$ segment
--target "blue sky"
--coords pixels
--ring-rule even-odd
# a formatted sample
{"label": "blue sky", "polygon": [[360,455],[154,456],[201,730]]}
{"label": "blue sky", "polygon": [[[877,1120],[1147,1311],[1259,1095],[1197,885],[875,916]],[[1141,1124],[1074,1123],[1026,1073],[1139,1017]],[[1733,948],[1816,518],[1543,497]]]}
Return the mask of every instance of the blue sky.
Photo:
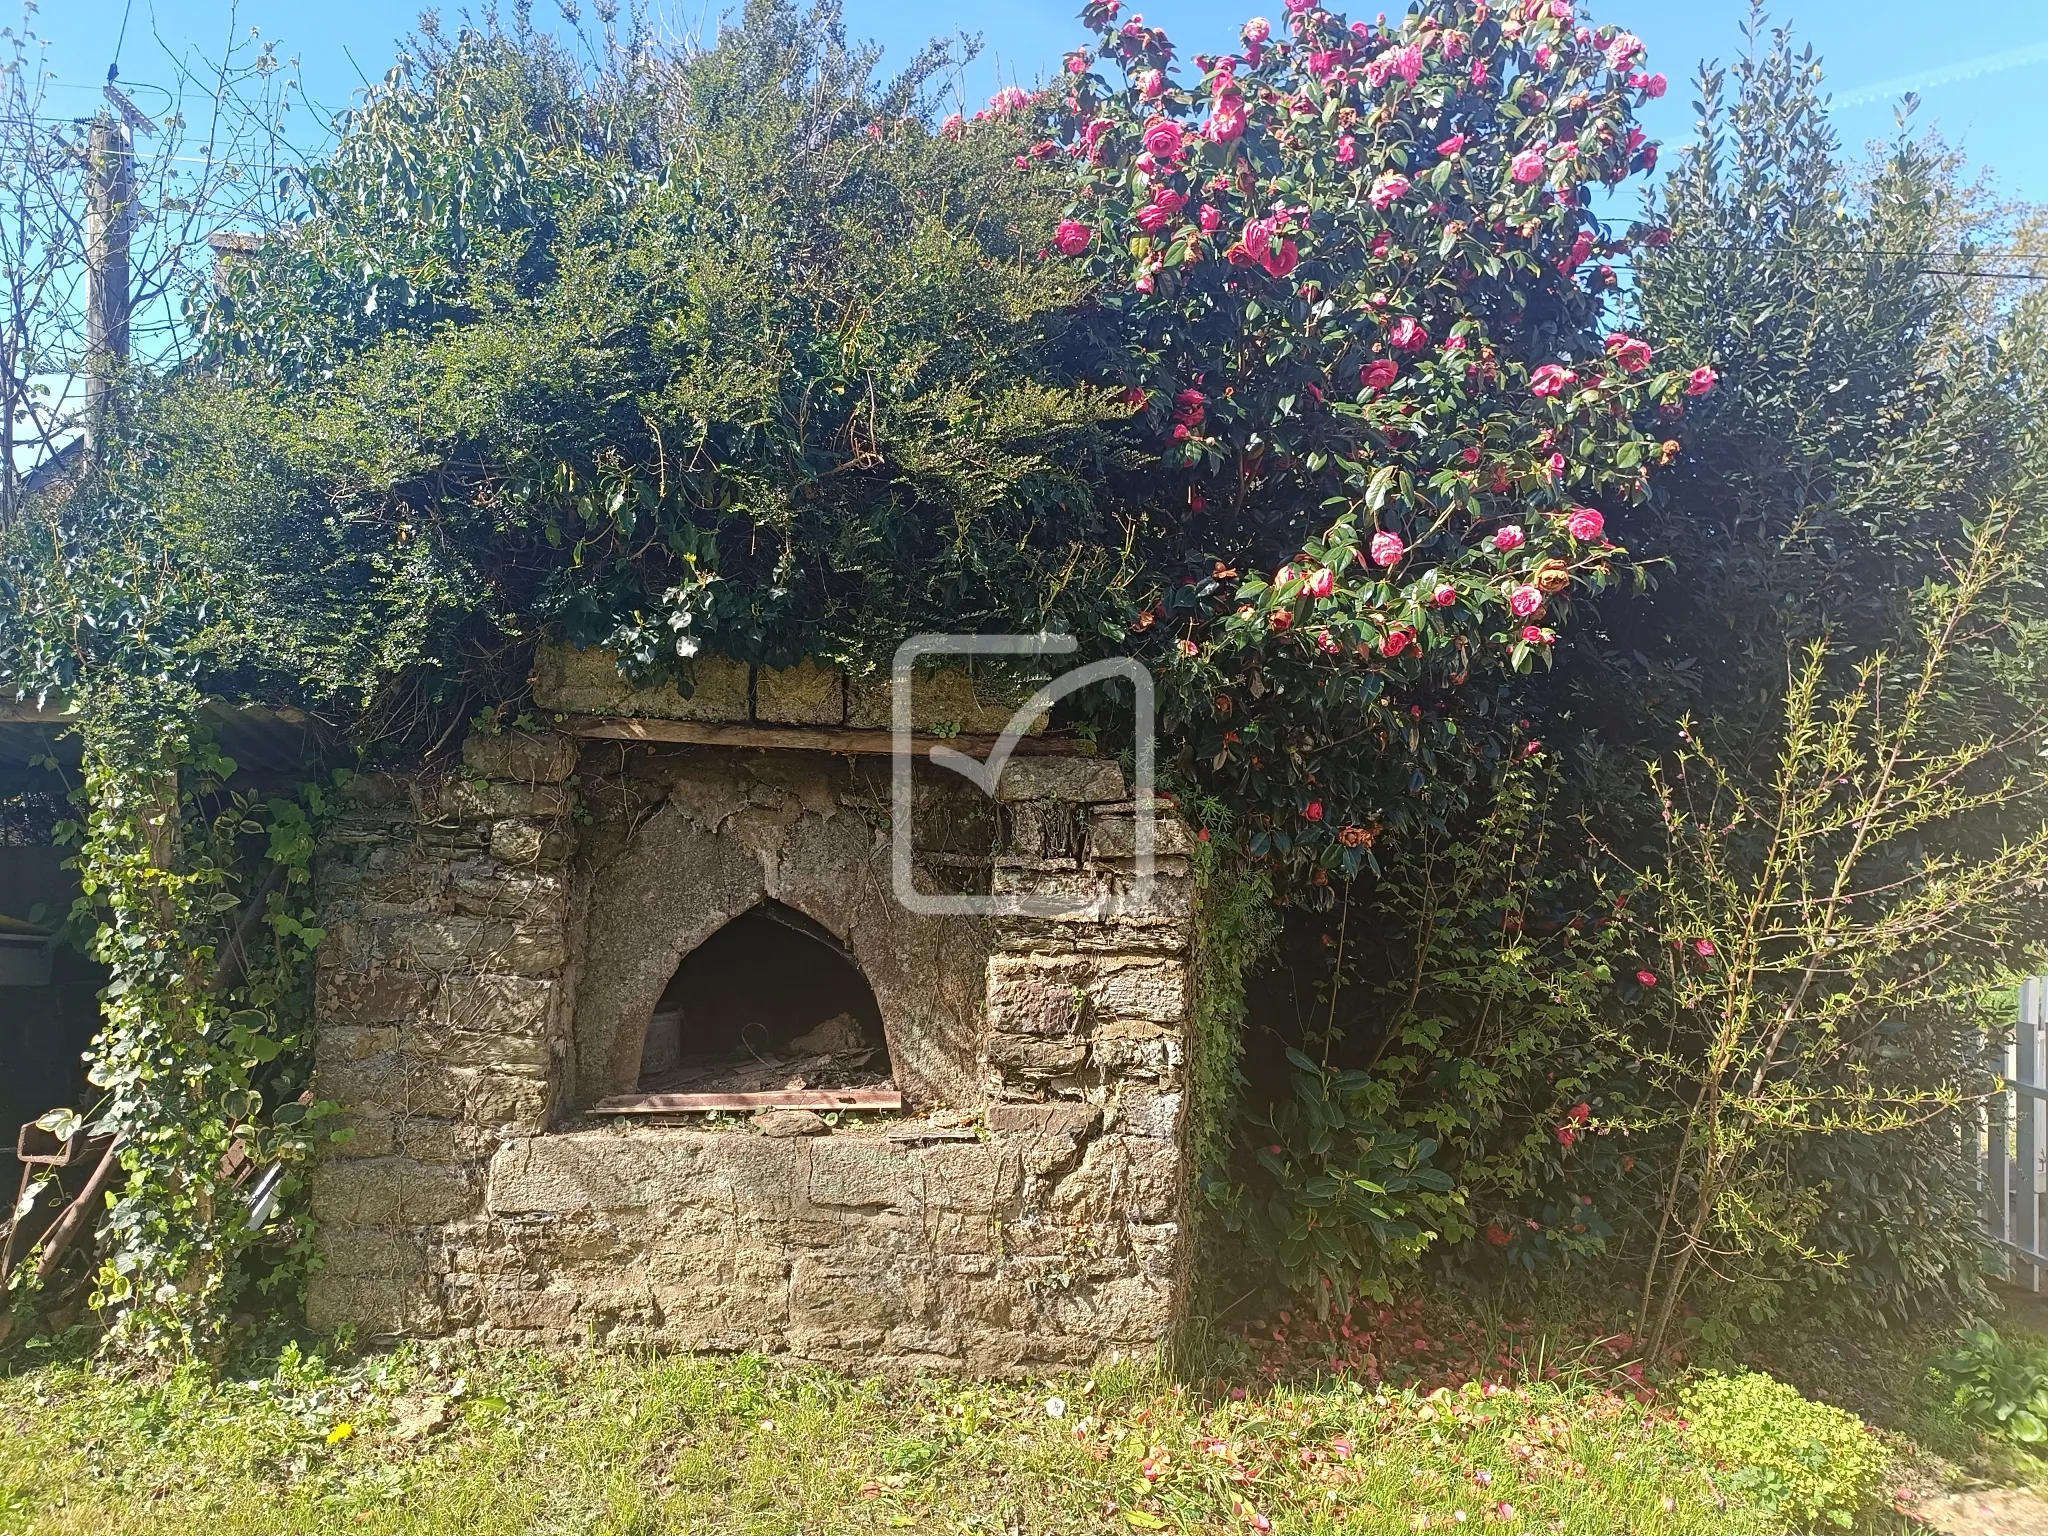
{"label": "blue sky", "polygon": [[[1939,6],[1895,0],[1810,0],[1776,10],[1822,57],[1839,131],[1851,146],[1892,133],[1892,105],[1899,91],[1919,88],[1923,101],[1918,121],[1935,125],[1994,173],[2003,193],[2048,203],[2048,0],[2008,0]],[[231,38],[258,28],[300,63],[309,101],[322,112],[345,107],[365,76],[380,76],[419,9],[407,0],[364,0],[316,5],[286,0],[57,0],[37,15],[35,25],[53,43],[49,63],[63,86],[50,100],[60,111],[89,113],[127,13],[121,72],[147,110],[152,104],[148,83],[169,79],[164,47],[215,56]],[[979,32],[986,49],[965,83],[978,99],[1012,78],[1027,85],[1052,70],[1078,36],[1077,0],[1021,0],[1001,6],[940,3],[936,0],[847,0],[849,28],[899,58],[932,34]],[[1692,92],[1680,86],[1703,59],[1737,52],[1748,0],[1604,0],[1594,14],[1636,30],[1651,46],[1651,65],[1672,77],[1674,90],[1647,112],[1649,129],[1669,143],[1690,131]],[[1173,35],[1184,53],[1226,46],[1243,18],[1263,8],[1278,15],[1280,0],[1225,5],[1216,0],[1129,0]],[[713,26],[724,4],[671,0],[670,14],[680,27]],[[443,20],[454,23],[462,8],[445,6]],[[551,0],[536,0],[536,14],[551,11]]]}

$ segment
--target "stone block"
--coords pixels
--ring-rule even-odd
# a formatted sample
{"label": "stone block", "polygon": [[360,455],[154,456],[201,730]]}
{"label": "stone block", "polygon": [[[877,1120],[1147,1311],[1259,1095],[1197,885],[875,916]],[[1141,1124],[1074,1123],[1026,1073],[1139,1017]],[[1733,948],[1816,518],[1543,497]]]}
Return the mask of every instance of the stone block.
{"label": "stone block", "polygon": [[[1092,859],[1130,859],[1136,856],[1136,816],[1126,808],[1109,810],[1099,808],[1092,814],[1086,854]],[[1184,858],[1191,851],[1186,825],[1170,812],[1163,809],[1154,818],[1154,853],[1156,858]]]}
{"label": "stone block", "polygon": [[700,656],[691,663],[692,687],[688,697],[672,683],[638,689],[619,672],[615,654],[602,648],[583,649],[551,644],[540,647],[532,680],[534,703],[541,709],[563,713],[734,722],[749,720],[750,682],[748,666],[722,657]]}
{"label": "stone block", "polygon": [[376,923],[375,957],[387,965],[432,973],[480,969],[509,944],[509,928],[505,923],[468,916],[433,916],[416,920],[386,919]]}
{"label": "stone block", "polygon": [[476,1142],[482,1139],[482,1132],[473,1130],[465,1121],[408,1117],[392,1121],[390,1129],[393,1148],[415,1161],[424,1164],[442,1164],[461,1162],[470,1155]]}
{"label": "stone block", "polygon": [[383,1276],[345,1276],[322,1270],[309,1277],[306,1302],[307,1319],[315,1328],[328,1329],[347,1322],[369,1333],[437,1333],[445,1324],[444,1316],[423,1285],[395,1284]]}
{"label": "stone block", "polygon": [[333,1024],[319,1030],[315,1042],[315,1058],[323,1069],[385,1055],[398,1048],[400,1031],[393,1026],[353,1027]]}
{"label": "stone block", "polygon": [[422,1023],[407,1030],[406,1045],[414,1059],[441,1068],[476,1069],[497,1073],[508,1073],[534,1082],[542,1078],[552,1057],[551,1046],[542,1034],[536,1032],[466,1031],[435,1023]]}
{"label": "stone block", "polygon": [[1181,1154],[1172,1141],[1107,1133],[1086,1145],[1080,1167],[1060,1181],[1049,1207],[1064,1225],[1089,1224],[1167,1223],[1178,1219],[1181,1200]]}
{"label": "stone block", "polygon": [[1006,764],[996,793],[999,799],[1012,802],[1051,800],[1084,803],[1123,801],[1127,793],[1121,768],[1112,761],[1079,757],[1013,756]]}
{"label": "stone block", "polygon": [[809,1200],[820,1207],[886,1208],[913,1211],[923,1208],[920,1171],[906,1155],[887,1146],[843,1139],[826,1139],[810,1144]]}
{"label": "stone block", "polygon": [[1177,1131],[1183,1097],[1178,1091],[1163,1091],[1127,1086],[1118,1094],[1107,1120],[1112,1129],[1128,1134],[1166,1140],[1173,1139]]}
{"label": "stone block", "polygon": [[447,976],[441,984],[436,1018],[450,1028],[470,1032],[509,1035],[541,1035],[547,1030],[558,984],[555,980],[505,974]]}
{"label": "stone block", "polygon": [[536,821],[505,819],[492,823],[489,834],[488,849],[493,858],[504,864],[516,867],[557,864],[567,859],[574,847],[574,839],[565,825],[556,820]]}
{"label": "stone block", "polygon": [[978,1144],[941,1144],[922,1149],[916,1156],[923,1175],[925,1202],[933,1209],[977,1215],[1009,1210],[1016,1205],[1022,1186],[1022,1158],[1013,1150],[998,1146]]}
{"label": "stone block", "polygon": [[473,773],[487,779],[508,780],[531,784],[561,783],[575,773],[579,754],[578,744],[570,738],[551,733],[508,731],[495,733],[473,732],[464,740],[463,763]]}
{"label": "stone block", "polygon": [[397,1150],[394,1119],[389,1112],[376,1108],[356,1110],[344,1109],[336,1118],[322,1127],[343,1134],[343,1139],[329,1144],[331,1148],[324,1156],[346,1160],[385,1157]]}
{"label": "stone block", "polygon": [[806,659],[787,669],[757,668],[754,675],[754,719],[764,723],[839,726],[846,715],[846,683],[842,670]]}
{"label": "stone block", "polygon": [[1180,1038],[1156,1025],[1127,1021],[1112,1021],[1090,1031],[1093,1060],[1105,1076],[1126,1076],[1158,1081],[1176,1077],[1184,1063]]}
{"label": "stone block", "polygon": [[1040,1077],[1061,1076],[1077,1070],[1087,1058],[1088,1048],[1085,1042],[1004,1034],[991,1034],[988,1054],[991,1065],[1005,1071]]}
{"label": "stone block", "polygon": [[762,1135],[774,1138],[787,1138],[825,1135],[831,1130],[824,1119],[813,1111],[801,1109],[768,1109],[752,1115],[751,1123]]}
{"label": "stone block", "polygon": [[400,1155],[392,1157],[320,1164],[312,1182],[312,1208],[323,1227],[330,1222],[359,1226],[389,1228],[441,1223],[475,1212],[482,1189],[473,1171],[460,1165],[424,1165]]}
{"label": "stone block", "polygon": [[[913,729],[922,732],[962,732],[968,734],[994,734],[1007,730],[1014,712],[1036,686],[974,675],[963,667],[951,667],[914,677],[911,692]],[[847,723],[854,727],[887,729],[893,725],[891,674],[886,669],[867,676],[849,678]],[[1048,718],[1042,713],[1030,720],[1028,734],[1043,732]]]}
{"label": "stone block", "polygon": [[426,1245],[414,1232],[336,1223],[321,1230],[321,1251],[324,1273],[341,1277],[377,1277],[391,1284],[421,1284],[426,1275]]}
{"label": "stone block", "polygon": [[1099,1130],[1102,1112],[1095,1106],[1077,1102],[1059,1101],[1047,1103],[991,1105],[985,1115],[989,1129],[999,1144],[1014,1145],[1025,1169],[1034,1177],[1042,1178],[1073,1163],[1083,1144]]}
{"label": "stone block", "polygon": [[870,1265],[805,1256],[797,1258],[790,1269],[790,1322],[794,1329],[834,1335],[842,1347],[858,1342],[879,1343],[885,1330],[902,1315],[902,1293],[893,1276]]}
{"label": "stone block", "polygon": [[451,882],[456,912],[471,915],[561,920],[567,907],[563,880],[557,875],[492,868],[456,873]]}
{"label": "stone block", "polygon": [[1184,919],[1193,917],[1192,883],[1185,878],[1185,865],[1162,859],[1148,890],[1142,887],[1130,871],[1094,864],[1075,870],[1009,865],[997,860],[991,887],[997,895],[1026,895],[1055,905],[1050,915],[1036,919],[1042,923],[1055,922],[1097,929],[1106,924],[1132,920]]}
{"label": "stone block", "polygon": [[575,804],[570,789],[558,784],[528,784],[454,777],[447,780],[438,799],[444,814],[469,820],[510,818],[541,819],[567,816]]}
{"label": "stone block", "polygon": [[1079,1034],[1088,1015],[1093,968],[1088,961],[1055,957],[998,954],[990,957],[987,967],[987,1006],[991,1030],[1012,1034],[1054,1037]]}
{"label": "stone block", "polygon": [[1087,988],[1094,1012],[1100,1017],[1142,1020],[1160,1024],[1180,1024],[1186,1019],[1188,1010],[1186,966],[1179,961],[1139,960],[1095,961],[1096,975]]}

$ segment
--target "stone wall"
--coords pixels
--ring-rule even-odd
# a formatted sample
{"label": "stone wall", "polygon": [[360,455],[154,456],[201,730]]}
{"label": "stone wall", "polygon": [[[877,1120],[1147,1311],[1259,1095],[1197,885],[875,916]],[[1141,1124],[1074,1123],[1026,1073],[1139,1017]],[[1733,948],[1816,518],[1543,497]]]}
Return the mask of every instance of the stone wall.
{"label": "stone wall", "polygon": [[[472,737],[462,775],[435,782],[363,779],[320,865],[329,931],[318,982],[319,1090],[343,1102],[352,1136],[316,1172],[323,1263],[308,1300],[316,1322],[551,1345],[610,1340],[782,1352],[853,1367],[1025,1372],[1155,1348],[1180,1302],[1182,1081],[1193,890],[1179,824],[1161,815],[1160,876],[1143,905],[1132,905],[1133,805],[1115,767],[1072,758],[1014,759],[993,806],[956,775],[921,769],[913,830],[920,873],[934,888],[1120,897],[1114,916],[1001,920],[913,917],[890,896],[887,762],[807,752],[575,743],[555,736]],[[721,1125],[628,1123],[588,1113],[597,1098],[632,1087],[646,1013],[683,954],[765,896],[828,927],[856,957],[880,1005],[906,1113],[833,1126],[791,1114]]]}

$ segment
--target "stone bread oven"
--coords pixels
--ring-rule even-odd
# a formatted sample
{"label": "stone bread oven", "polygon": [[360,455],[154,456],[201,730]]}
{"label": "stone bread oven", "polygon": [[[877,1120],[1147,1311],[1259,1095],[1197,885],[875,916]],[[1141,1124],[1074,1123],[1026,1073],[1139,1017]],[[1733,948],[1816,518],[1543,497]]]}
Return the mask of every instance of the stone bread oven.
{"label": "stone bread oven", "polygon": [[[646,1342],[716,1350],[762,1349],[850,1366],[1020,1373],[1155,1349],[1182,1303],[1184,1190],[1182,1079],[1194,891],[1181,828],[1161,811],[1159,875],[1143,908],[1130,906],[1134,808],[1119,770],[1043,741],[1011,761],[994,802],[960,775],[919,764],[911,832],[920,889],[1103,896],[1108,914],[1021,919],[918,916],[893,898],[889,758],[878,750],[888,706],[824,667],[769,674],[718,663],[687,701],[670,690],[631,691],[602,652],[546,655],[534,691],[555,732],[472,736],[461,773],[437,780],[361,779],[320,865],[328,923],[317,993],[319,1091],[342,1102],[350,1135],[314,1174],[322,1267],[308,1297],[316,1322],[512,1343]],[[968,733],[998,729],[1009,713],[975,699],[970,679],[938,677],[919,724]],[[674,1091],[778,1097],[800,1106],[676,1112]]]}

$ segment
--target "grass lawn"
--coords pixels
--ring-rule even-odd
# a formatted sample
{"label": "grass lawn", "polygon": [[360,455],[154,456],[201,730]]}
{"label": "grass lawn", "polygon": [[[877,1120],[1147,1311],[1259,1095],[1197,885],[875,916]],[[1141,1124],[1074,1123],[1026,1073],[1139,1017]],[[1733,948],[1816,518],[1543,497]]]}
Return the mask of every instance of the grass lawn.
{"label": "grass lawn", "polygon": [[1165,1531],[1408,1532],[1416,1529],[1596,1533],[1741,1533],[1775,1526],[1719,1491],[1671,1416],[1594,1380],[1398,1392],[1344,1380],[1209,1394],[1141,1372],[1026,1384],[860,1381],[764,1360],[610,1354],[567,1358],[414,1346],[331,1365],[290,1345],[260,1377],[209,1381],[197,1373],[125,1378],[87,1360],[31,1362],[0,1378],[0,1532],[86,1533],[491,1532],[1030,1533]]}

